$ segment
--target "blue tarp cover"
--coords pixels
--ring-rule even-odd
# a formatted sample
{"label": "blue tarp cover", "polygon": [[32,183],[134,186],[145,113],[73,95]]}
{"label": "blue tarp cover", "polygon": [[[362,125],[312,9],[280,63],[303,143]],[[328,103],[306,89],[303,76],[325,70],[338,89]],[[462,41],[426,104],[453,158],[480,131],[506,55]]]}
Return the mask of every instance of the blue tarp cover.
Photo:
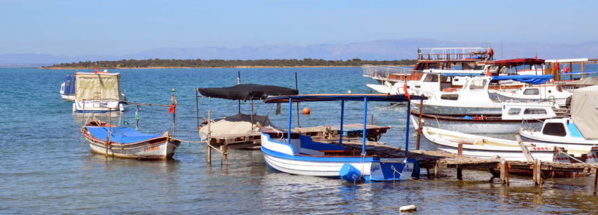
{"label": "blue tarp cover", "polygon": [[531,84],[541,84],[553,78],[553,75],[512,75],[510,76],[494,76],[493,75],[492,80],[514,80]]}
{"label": "blue tarp cover", "polygon": [[[135,143],[138,142],[158,137],[162,136],[158,134],[145,134],[140,132],[133,128],[123,127],[111,127],[111,132],[110,142],[117,142],[121,144]],[[86,126],[87,130],[89,131],[91,135],[98,139],[102,140],[106,140],[108,135],[108,127]]]}
{"label": "blue tarp cover", "polygon": [[75,93],[75,75],[67,75],[65,82],[65,86],[64,93],[66,95],[74,95]]}

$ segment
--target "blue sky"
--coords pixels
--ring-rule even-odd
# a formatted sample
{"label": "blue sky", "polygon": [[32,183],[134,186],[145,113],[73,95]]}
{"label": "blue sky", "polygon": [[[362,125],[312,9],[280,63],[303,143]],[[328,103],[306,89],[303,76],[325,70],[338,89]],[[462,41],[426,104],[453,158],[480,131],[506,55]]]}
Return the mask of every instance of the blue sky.
{"label": "blue sky", "polygon": [[598,29],[595,24],[598,19],[598,1],[581,0],[577,1],[484,1],[436,1],[412,0],[408,1],[300,0],[220,0],[216,1],[182,0],[177,1],[129,0],[0,0],[0,54],[19,53],[35,53],[61,55],[111,54],[129,54],[157,48],[193,48],[211,46],[235,48],[246,46],[277,45],[297,45],[334,44],[392,39],[424,38],[460,42],[486,42],[497,43],[504,42],[572,44],[598,40]]}

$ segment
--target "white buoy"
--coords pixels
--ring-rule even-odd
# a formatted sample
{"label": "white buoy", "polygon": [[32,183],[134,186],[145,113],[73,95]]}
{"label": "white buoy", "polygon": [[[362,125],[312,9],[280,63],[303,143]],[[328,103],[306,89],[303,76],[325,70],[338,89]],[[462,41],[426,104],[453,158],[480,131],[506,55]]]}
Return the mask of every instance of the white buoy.
{"label": "white buoy", "polygon": [[399,212],[407,212],[416,211],[417,209],[418,208],[414,205],[406,205],[408,206],[403,206],[399,208]]}

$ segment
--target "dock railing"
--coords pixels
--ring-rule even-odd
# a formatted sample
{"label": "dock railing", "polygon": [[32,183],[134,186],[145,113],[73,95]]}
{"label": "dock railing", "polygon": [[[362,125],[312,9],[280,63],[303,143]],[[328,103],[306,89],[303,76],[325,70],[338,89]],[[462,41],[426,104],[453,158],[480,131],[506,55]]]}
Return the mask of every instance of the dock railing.
{"label": "dock railing", "polygon": [[362,67],[363,73],[363,77],[367,77],[376,79],[377,78],[383,79],[384,78],[388,78],[390,74],[404,75],[408,75],[413,71],[413,67],[409,67],[403,66],[404,67],[396,66],[377,66],[371,65],[367,64],[369,65],[363,65]]}
{"label": "dock railing", "polygon": [[461,60],[476,59],[481,60],[486,59],[491,48],[485,47],[451,47],[447,48],[418,48],[418,61],[431,60],[436,60],[434,61],[443,60]]}

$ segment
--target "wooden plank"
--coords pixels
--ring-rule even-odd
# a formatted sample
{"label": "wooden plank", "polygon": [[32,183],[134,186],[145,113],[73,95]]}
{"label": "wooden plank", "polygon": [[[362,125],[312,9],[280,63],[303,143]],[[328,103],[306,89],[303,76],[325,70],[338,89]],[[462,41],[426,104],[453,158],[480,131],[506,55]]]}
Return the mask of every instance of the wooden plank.
{"label": "wooden plank", "polygon": [[534,160],[531,154],[528,149],[523,143],[519,134],[516,135],[516,140],[517,140],[528,162],[529,160],[530,162]]}

